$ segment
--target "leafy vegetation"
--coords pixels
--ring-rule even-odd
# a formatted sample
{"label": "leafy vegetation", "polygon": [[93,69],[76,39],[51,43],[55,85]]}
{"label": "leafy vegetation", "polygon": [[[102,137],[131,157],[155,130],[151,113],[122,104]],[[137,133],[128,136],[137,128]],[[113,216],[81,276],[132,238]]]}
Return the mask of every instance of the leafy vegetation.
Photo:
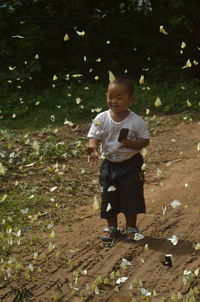
{"label": "leafy vegetation", "polygon": [[[189,8],[187,1],[163,1],[151,0],[139,1],[135,0],[117,1],[57,1],[35,0],[25,1],[4,0],[0,6],[0,53],[1,63],[0,82],[0,111],[1,125],[6,127],[10,125],[21,127],[35,124],[43,126],[50,122],[51,115],[55,116],[55,122],[62,124],[65,119],[81,120],[92,117],[91,110],[100,107],[105,108],[105,88],[108,82],[108,69],[115,74],[127,72],[138,83],[141,75],[145,75],[145,84],[141,86],[137,85],[136,94],[138,101],[135,109],[140,112],[144,111],[144,106],[154,111],[155,98],[159,96],[163,102],[163,106],[158,109],[164,113],[171,113],[185,111],[188,106],[187,100],[192,104],[189,109],[195,111],[199,108],[198,101],[199,89],[199,47],[196,43],[199,39],[199,24],[198,20],[200,5],[195,1],[190,1]],[[81,103],[77,103],[77,98],[81,98]],[[163,32],[159,28],[164,26]]]}
{"label": "leafy vegetation", "polygon": [[[17,128],[44,127],[49,124],[54,125],[62,125],[71,121],[76,122],[85,121],[89,121],[96,115],[98,111],[107,109],[106,100],[106,88],[99,83],[89,84],[81,82],[77,84],[57,86],[49,90],[45,90],[43,94],[39,95],[24,94],[22,98],[23,102],[19,101],[15,103],[11,102],[6,107],[4,102],[0,104],[2,118],[0,122],[1,127]],[[199,80],[192,80],[189,82],[182,82],[170,85],[166,83],[152,84],[146,82],[142,85],[137,83],[135,89],[136,102],[131,108],[138,113],[142,115],[146,115],[146,109],[150,110],[150,114],[163,113],[167,114],[185,112],[199,112],[199,96],[200,92],[199,87]],[[162,105],[156,108],[155,102],[158,95],[162,102]]]}

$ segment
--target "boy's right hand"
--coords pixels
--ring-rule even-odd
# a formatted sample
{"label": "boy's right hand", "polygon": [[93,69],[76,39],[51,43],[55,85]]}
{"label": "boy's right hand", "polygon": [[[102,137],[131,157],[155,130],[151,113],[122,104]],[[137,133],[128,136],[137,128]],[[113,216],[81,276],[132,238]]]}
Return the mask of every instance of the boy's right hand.
{"label": "boy's right hand", "polygon": [[87,151],[89,154],[88,159],[88,163],[93,163],[91,164],[96,163],[97,163],[97,162],[99,158],[99,154],[97,150],[91,147],[89,147],[88,146]]}
{"label": "boy's right hand", "polygon": [[88,163],[89,163],[93,164],[98,162],[99,157],[99,153],[97,151],[93,151],[88,157]]}

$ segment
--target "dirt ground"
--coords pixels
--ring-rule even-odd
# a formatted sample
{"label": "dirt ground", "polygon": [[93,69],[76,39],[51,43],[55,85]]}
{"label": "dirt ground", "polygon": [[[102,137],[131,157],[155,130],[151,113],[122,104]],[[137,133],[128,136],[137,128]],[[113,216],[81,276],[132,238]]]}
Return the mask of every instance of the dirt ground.
{"label": "dirt ground", "polygon": [[[94,193],[94,187],[98,187],[98,167],[90,167],[87,163],[85,154],[76,164],[85,171],[78,180],[79,192],[79,197],[70,209],[70,213],[75,219],[69,226],[58,222],[54,229],[57,235],[54,241],[56,249],[49,253],[47,258],[38,260],[42,266],[35,280],[30,281],[14,282],[1,289],[1,301],[13,301],[15,295],[10,291],[11,287],[27,288],[35,296],[14,301],[31,301],[42,302],[57,301],[86,302],[90,301],[99,302],[164,301],[200,301],[200,273],[198,269],[200,265],[200,250],[194,248],[200,241],[200,154],[197,150],[197,145],[200,140],[200,122],[194,121],[189,123],[183,122],[173,123],[173,117],[165,119],[164,124],[155,125],[148,151],[145,156],[146,170],[145,196],[147,208],[147,213],[138,216],[138,228],[144,236],[142,240],[132,243],[124,242],[124,217],[120,213],[119,220],[119,225],[122,234],[112,247],[107,243],[102,242],[98,237],[105,225],[105,221],[99,218],[99,213],[92,208]],[[164,265],[163,260],[166,254],[171,254],[172,266]],[[88,187],[84,181],[84,174],[91,179],[92,186]],[[174,246],[169,239],[175,234],[179,242]],[[174,208],[169,204],[176,199],[182,204]],[[132,264],[125,266],[120,265],[124,258]],[[65,130],[60,131],[61,135],[65,136]],[[128,277],[123,283],[121,277]],[[40,236],[45,240],[45,236],[41,232]],[[96,195],[99,201],[99,190]],[[64,206],[61,213],[65,212]],[[83,131],[87,131],[86,125]],[[73,159],[71,165],[75,163]]]}

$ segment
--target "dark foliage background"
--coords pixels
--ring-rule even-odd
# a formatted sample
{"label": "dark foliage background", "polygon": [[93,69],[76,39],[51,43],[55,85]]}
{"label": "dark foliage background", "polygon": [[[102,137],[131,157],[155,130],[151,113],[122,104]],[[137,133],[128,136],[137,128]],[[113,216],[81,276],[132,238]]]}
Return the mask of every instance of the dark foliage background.
{"label": "dark foliage background", "polygon": [[[178,83],[190,81],[199,85],[199,64],[193,64],[191,68],[182,69],[188,59],[198,62],[199,58],[200,24],[200,2],[195,0],[141,0],[107,1],[91,0],[1,0],[0,8],[0,108],[6,118],[14,111],[21,115],[34,108],[36,98],[40,98],[40,103],[52,104],[52,96],[50,96],[47,103],[43,98],[46,94],[51,95],[53,74],[59,76],[55,86],[60,92],[77,82],[79,86],[81,79],[92,85],[97,82],[94,76],[99,75],[99,85],[105,85],[108,81],[108,69],[115,74],[127,71],[137,82],[143,73],[148,83],[172,87]],[[169,34],[167,36],[158,31],[161,24]],[[82,78],[73,78],[72,74],[83,74]],[[78,35],[76,31],[86,31],[84,36]],[[29,94],[29,100],[23,103],[23,98]],[[69,37],[69,41],[63,41],[66,33]],[[186,43],[186,47],[181,49],[181,41]],[[17,68],[9,71],[9,66]],[[38,53],[39,59],[35,57]],[[100,63],[96,60],[100,58]]]}

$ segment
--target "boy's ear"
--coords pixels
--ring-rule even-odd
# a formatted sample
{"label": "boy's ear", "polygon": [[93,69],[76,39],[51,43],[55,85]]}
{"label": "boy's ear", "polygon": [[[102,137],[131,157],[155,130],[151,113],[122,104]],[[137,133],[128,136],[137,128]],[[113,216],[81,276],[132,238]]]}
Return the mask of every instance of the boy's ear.
{"label": "boy's ear", "polygon": [[131,96],[130,100],[131,104],[134,104],[135,102],[136,97],[135,96]]}

